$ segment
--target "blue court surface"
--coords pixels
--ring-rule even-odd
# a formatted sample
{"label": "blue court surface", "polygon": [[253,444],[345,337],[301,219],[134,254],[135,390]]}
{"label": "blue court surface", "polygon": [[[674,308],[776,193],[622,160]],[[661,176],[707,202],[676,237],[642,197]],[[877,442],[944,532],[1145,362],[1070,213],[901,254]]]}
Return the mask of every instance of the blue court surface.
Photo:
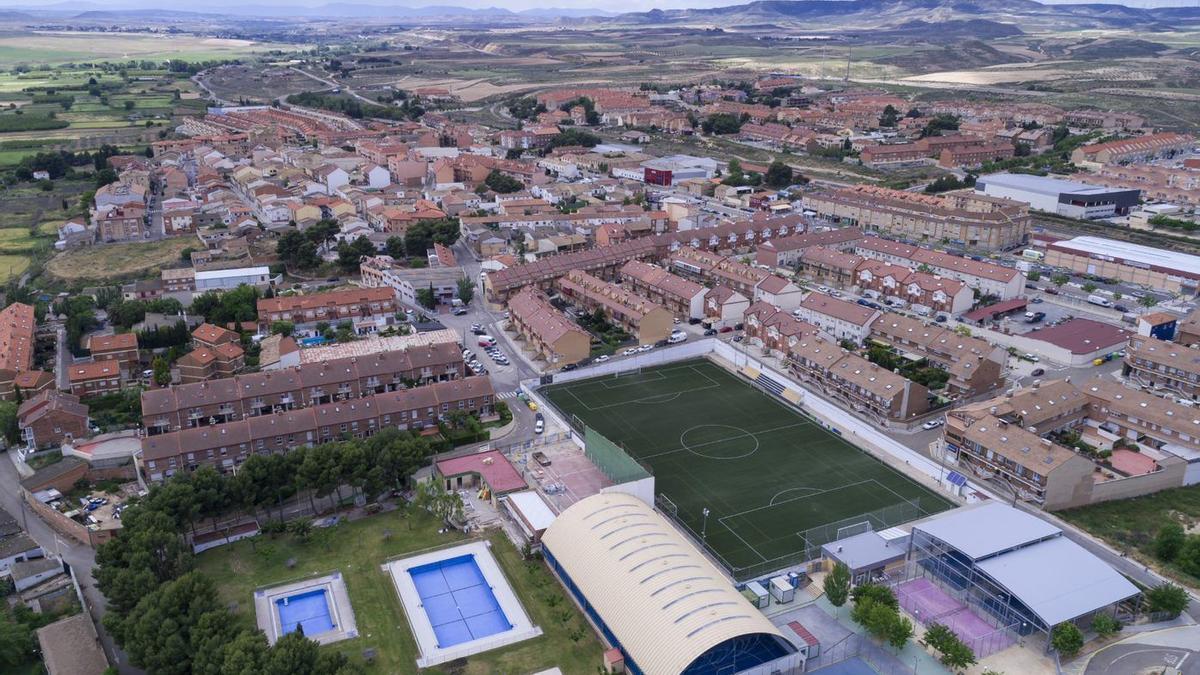
{"label": "blue court surface", "polygon": [[852,658],[811,672],[815,674],[819,673],[822,675],[878,675],[878,672],[864,661],[856,656]]}
{"label": "blue court surface", "polygon": [[513,627],[506,617],[478,565],[473,555],[465,555],[412,568],[408,572],[421,600],[422,607],[432,626],[439,648],[445,648],[507,631]]}
{"label": "blue court surface", "polygon": [[326,590],[318,589],[287,597],[276,599],[275,602],[283,634],[294,632],[299,626],[305,636],[311,636],[326,632],[335,628],[330,613]]}

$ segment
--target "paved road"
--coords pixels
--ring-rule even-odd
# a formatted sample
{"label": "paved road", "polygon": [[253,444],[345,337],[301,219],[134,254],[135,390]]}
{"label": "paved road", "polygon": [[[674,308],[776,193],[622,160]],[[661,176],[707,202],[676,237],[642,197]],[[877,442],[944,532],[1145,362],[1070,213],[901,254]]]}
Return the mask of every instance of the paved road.
{"label": "paved road", "polygon": [[1093,656],[1084,672],[1087,675],[1124,675],[1136,673],[1158,673],[1169,667],[1177,668],[1180,675],[1200,675],[1200,652],[1188,649],[1134,644],[1121,644],[1107,648]]}
{"label": "paved road", "polygon": [[111,663],[117,665],[122,673],[138,673],[143,672],[127,664],[125,654],[116,646],[111,637],[104,629],[101,621],[106,612],[106,604],[94,581],[95,551],[89,546],[83,545],[68,537],[59,535],[35,514],[28,509],[20,498],[19,475],[9,456],[2,456],[0,460],[0,507],[14,515],[29,534],[45,551],[61,556],[74,570],[87,602],[87,608],[98,629],[103,647]]}

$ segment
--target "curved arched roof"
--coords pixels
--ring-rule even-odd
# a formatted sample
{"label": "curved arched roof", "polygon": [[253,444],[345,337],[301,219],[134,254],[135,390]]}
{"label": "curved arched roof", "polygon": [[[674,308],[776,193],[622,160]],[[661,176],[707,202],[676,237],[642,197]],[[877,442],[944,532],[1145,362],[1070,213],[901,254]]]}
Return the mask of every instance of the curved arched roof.
{"label": "curved arched roof", "polygon": [[641,500],[623,493],[604,493],[583,499],[562,512],[543,534],[542,543],[591,604],[630,657],[646,675],[677,675],[710,649],[730,639],[753,634],[773,635],[788,644],[782,633],[735,589],[730,581],[703,554],[662,516]]}

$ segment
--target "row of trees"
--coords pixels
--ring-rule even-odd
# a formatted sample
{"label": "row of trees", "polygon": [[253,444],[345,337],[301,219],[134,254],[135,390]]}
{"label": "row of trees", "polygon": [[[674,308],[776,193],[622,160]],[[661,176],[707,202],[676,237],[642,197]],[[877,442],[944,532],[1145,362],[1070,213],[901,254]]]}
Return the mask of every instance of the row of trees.
{"label": "row of trees", "polygon": [[[230,477],[207,467],[176,475],[123,512],[123,534],[98,548],[96,581],[110,604],[105,624],[134,664],[156,674],[176,675],[242,673],[276,673],[280,675],[351,675],[361,671],[338,652],[318,650],[317,645],[297,631],[268,646],[263,632],[248,627],[220,603],[213,581],[194,569],[193,558],[183,533],[205,520],[241,513],[268,519],[281,512],[285,501],[306,493],[309,498],[336,495],[340,501],[346,488],[372,498],[401,486],[431,453],[427,440],[391,428],[363,441],[350,440],[297,449],[285,454],[253,455]],[[433,491],[421,502],[433,512],[453,517],[457,505]]]}
{"label": "row of trees", "polygon": [[1172,564],[1184,572],[1200,579],[1200,534],[1188,534],[1179,522],[1172,520],[1163,525],[1159,530],[1154,540],[1154,554],[1160,560],[1166,563]]}

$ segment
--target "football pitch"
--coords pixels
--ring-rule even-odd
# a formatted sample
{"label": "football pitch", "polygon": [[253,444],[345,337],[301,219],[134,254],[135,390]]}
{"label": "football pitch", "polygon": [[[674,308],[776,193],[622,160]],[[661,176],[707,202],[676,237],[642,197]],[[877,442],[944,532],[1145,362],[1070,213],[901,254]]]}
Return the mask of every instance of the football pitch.
{"label": "football pitch", "polygon": [[573,416],[626,450],[654,473],[660,508],[671,512],[723,559],[734,575],[743,578],[804,561],[805,551],[835,538],[838,528],[869,522],[876,530],[954,507],[951,502],[889,467],[796,410],[707,360],[701,359],[545,387],[542,392],[569,417]]}

